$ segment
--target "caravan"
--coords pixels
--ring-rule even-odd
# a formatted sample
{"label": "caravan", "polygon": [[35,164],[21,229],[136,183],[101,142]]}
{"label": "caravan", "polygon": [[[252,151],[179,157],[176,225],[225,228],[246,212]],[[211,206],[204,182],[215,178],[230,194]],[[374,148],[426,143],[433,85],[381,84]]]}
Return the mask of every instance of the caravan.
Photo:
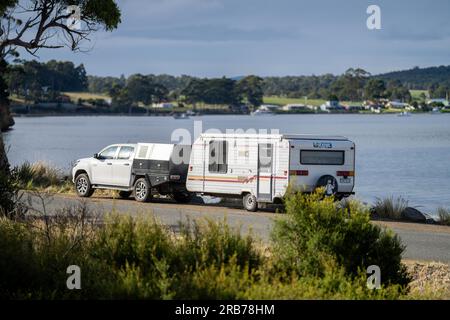
{"label": "caravan", "polygon": [[249,211],[256,211],[259,203],[278,203],[284,195],[289,184],[299,188],[305,192],[311,192],[318,187],[325,187],[326,193],[341,198],[353,194],[355,169],[355,144],[351,141],[344,137],[333,137],[308,135],[254,134],[202,134],[193,144],[190,159],[186,187],[189,192],[222,197],[242,197],[244,207]]}

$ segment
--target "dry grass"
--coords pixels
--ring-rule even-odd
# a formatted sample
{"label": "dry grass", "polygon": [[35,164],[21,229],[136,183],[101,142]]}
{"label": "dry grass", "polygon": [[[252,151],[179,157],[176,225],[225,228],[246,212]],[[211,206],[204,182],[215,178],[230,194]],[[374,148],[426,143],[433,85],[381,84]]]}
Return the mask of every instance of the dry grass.
{"label": "dry grass", "polygon": [[442,225],[445,225],[450,226],[450,210],[440,207],[442,208],[438,208],[437,212],[438,218],[438,223]]}
{"label": "dry grass", "polygon": [[401,197],[395,198],[392,196],[385,198],[377,198],[372,209],[372,217],[377,218],[400,220],[402,217],[402,213],[408,206],[408,201]]}

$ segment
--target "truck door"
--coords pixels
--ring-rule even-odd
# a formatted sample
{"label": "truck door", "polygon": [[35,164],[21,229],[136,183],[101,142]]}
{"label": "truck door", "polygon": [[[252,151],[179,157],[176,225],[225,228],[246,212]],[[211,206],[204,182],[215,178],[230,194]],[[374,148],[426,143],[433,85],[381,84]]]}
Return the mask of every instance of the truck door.
{"label": "truck door", "polygon": [[132,161],[135,149],[131,146],[121,146],[117,158],[113,160],[112,179],[111,184],[115,186],[129,187],[131,178]]}
{"label": "truck door", "polygon": [[94,162],[92,166],[91,173],[92,177],[91,178],[93,184],[110,185],[112,181],[112,167],[115,156],[117,152],[118,148],[117,146],[112,146],[107,148],[100,152],[97,158]]}
{"label": "truck door", "polygon": [[272,176],[273,168],[273,144],[261,143],[263,144],[258,144],[258,172],[257,195],[257,199],[260,200],[272,201],[272,194],[273,174]]}

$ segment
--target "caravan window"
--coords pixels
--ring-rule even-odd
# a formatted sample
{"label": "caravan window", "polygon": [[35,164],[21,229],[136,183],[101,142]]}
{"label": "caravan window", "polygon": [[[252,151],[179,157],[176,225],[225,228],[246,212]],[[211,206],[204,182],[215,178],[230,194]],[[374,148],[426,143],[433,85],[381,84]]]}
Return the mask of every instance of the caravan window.
{"label": "caravan window", "polygon": [[300,160],[301,164],[308,165],[343,165],[344,163],[345,151],[330,151],[308,150],[301,150],[300,155]]}
{"label": "caravan window", "polygon": [[208,168],[209,172],[218,173],[227,173],[227,155],[228,143],[225,141],[217,141],[213,140],[209,142],[209,163]]}

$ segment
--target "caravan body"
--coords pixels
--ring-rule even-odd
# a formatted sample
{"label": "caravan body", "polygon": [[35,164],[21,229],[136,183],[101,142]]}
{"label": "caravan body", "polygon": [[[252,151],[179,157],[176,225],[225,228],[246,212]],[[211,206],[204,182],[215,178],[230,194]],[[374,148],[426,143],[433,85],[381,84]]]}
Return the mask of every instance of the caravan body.
{"label": "caravan body", "polygon": [[255,134],[203,134],[193,143],[186,186],[188,191],[198,193],[223,197],[244,197],[244,207],[249,210],[256,210],[257,203],[275,203],[283,197],[289,184],[309,193],[319,186],[324,186],[328,192],[340,197],[352,195],[354,184],[355,144],[344,137],[332,137],[307,135]]}

